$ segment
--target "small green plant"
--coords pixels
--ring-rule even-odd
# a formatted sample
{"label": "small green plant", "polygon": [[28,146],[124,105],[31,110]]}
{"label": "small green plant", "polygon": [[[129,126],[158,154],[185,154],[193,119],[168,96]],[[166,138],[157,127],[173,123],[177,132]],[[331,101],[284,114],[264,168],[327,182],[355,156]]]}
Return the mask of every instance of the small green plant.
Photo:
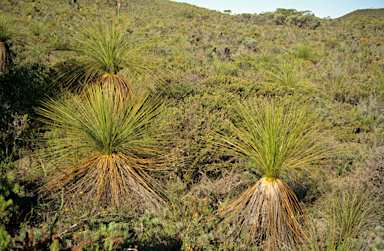
{"label": "small green plant", "polygon": [[31,16],[32,14],[32,9],[29,8],[24,11],[25,16]]}
{"label": "small green plant", "polygon": [[277,83],[288,87],[295,88],[299,88],[304,91],[312,91],[313,88],[309,81],[306,78],[305,73],[303,69],[303,63],[295,61],[287,62],[280,65],[276,68],[272,68],[267,71],[267,80],[273,83]]}
{"label": "small green plant", "polygon": [[336,222],[335,223],[340,232],[340,238],[355,238],[362,229],[369,227],[369,223],[375,215],[375,207],[377,206],[375,202],[380,198],[375,194],[370,192],[361,185],[355,184],[348,189],[338,190],[333,191],[331,195],[332,200],[329,200],[330,203],[326,209],[328,214],[335,218]]}
{"label": "small green plant", "polygon": [[31,26],[30,28],[33,35],[38,37],[39,36],[45,31],[46,27],[45,22],[41,21],[33,21],[30,26]]}
{"label": "small green plant", "polygon": [[313,51],[312,46],[306,43],[299,43],[296,47],[295,51],[294,53],[296,57],[306,60],[310,60],[312,61],[314,60],[313,55]]}
{"label": "small green plant", "polygon": [[251,38],[250,39],[243,41],[242,44],[243,44],[249,48],[250,49],[251,49],[255,48],[258,44],[258,40]]}
{"label": "small green plant", "polygon": [[378,221],[382,214],[378,211],[380,203],[380,195],[379,197],[360,184],[349,183],[344,189],[332,187],[332,191],[327,191],[324,196],[325,203],[324,214],[321,222],[312,222],[311,231],[305,233],[305,240],[302,247],[306,250],[357,250],[367,250],[369,237],[365,233],[373,231],[372,225],[379,224]]}
{"label": "small green plant", "polygon": [[175,45],[178,48],[183,48],[186,44],[186,42],[184,38],[180,35],[176,35],[170,42],[171,45]]}
{"label": "small green plant", "polygon": [[38,42],[34,42],[36,43],[32,43],[26,46],[26,48],[30,55],[30,57],[29,59],[32,64],[40,64],[45,62],[48,60],[47,55],[49,50],[50,52],[49,48],[46,47],[44,43]]}
{"label": "small green plant", "polygon": [[91,219],[89,225],[83,228],[82,226],[79,231],[73,232],[75,244],[82,246],[87,250],[115,250],[119,247],[130,247],[135,246],[131,243],[133,242],[131,235],[132,228],[131,228],[129,223],[117,222],[112,221],[108,223],[101,222]]}
{"label": "small green plant", "polygon": [[329,49],[333,49],[340,45],[341,44],[337,41],[332,39],[326,39],[324,42],[325,46],[329,48]]}
{"label": "small green plant", "polygon": [[[8,249],[11,242],[11,236],[8,234],[3,225],[0,225],[0,250],[6,250]],[[2,202],[0,200],[0,207]]]}
{"label": "small green plant", "polygon": [[257,61],[257,64],[262,68],[269,69],[276,64],[276,59],[274,55],[269,52],[269,51],[264,49],[259,52],[258,53],[256,57]]}
{"label": "small green plant", "polygon": [[63,208],[64,204],[64,194],[62,191],[61,196],[61,205],[58,211],[59,212],[56,212],[52,221],[52,222],[50,230],[50,239],[52,239],[52,237],[54,234],[55,229],[57,224],[57,219],[59,215],[59,214]]}
{"label": "small green plant", "polygon": [[226,62],[218,62],[214,64],[214,70],[217,76],[233,76],[237,74],[238,70],[239,69],[231,64],[232,63]]}
{"label": "small green plant", "polygon": [[371,251],[375,251],[384,250],[384,228],[381,226],[377,226],[379,227],[376,227],[374,232],[373,235],[373,242],[369,249]]}
{"label": "small green plant", "polygon": [[16,194],[20,191],[20,187],[16,182],[15,184],[14,173],[8,169],[14,164],[11,162],[11,158],[7,158],[1,158],[0,165],[0,175],[1,173],[0,180],[0,250],[8,250],[11,243],[11,238],[10,234],[6,231],[5,227],[10,223],[11,217],[13,213],[14,201],[10,198],[12,197],[14,198]]}
{"label": "small green plant", "polygon": [[378,80],[379,84],[379,87],[380,91],[384,92],[384,74],[381,74],[379,78],[379,82]]}

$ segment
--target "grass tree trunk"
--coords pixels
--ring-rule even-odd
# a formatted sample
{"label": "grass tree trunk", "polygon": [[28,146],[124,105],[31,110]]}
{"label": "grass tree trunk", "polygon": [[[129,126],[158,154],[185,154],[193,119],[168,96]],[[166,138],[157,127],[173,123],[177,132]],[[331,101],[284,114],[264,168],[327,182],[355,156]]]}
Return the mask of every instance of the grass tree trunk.
{"label": "grass tree trunk", "polygon": [[4,42],[0,42],[0,72],[2,73],[6,73],[9,71],[9,67],[11,63],[11,60],[9,46]]}
{"label": "grass tree trunk", "polygon": [[303,227],[308,221],[307,217],[292,189],[286,183],[280,179],[270,179],[264,177],[251,187],[244,192],[241,197],[227,207],[222,213],[236,213],[241,218],[240,225],[246,225],[258,246],[264,248],[274,248],[271,250],[280,250],[286,244],[291,244],[298,243],[302,236],[304,229]]}
{"label": "grass tree trunk", "polygon": [[118,1],[117,3],[118,9],[118,16],[120,16],[121,2],[122,1]]}
{"label": "grass tree trunk", "polygon": [[99,8],[100,9],[98,2],[97,4],[96,2],[95,9],[98,15],[99,12]]}

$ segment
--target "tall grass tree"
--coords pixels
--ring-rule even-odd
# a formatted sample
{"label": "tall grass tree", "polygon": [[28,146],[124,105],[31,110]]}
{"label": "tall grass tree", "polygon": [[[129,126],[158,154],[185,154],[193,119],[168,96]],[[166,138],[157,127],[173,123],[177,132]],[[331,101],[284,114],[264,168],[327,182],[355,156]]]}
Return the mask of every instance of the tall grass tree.
{"label": "tall grass tree", "polygon": [[225,216],[227,220],[236,219],[240,225],[248,227],[252,237],[260,246],[272,250],[279,250],[285,245],[291,245],[300,241],[307,221],[305,213],[292,189],[281,178],[297,170],[312,168],[314,164],[324,160],[332,152],[329,147],[322,131],[321,121],[314,111],[313,106],[307,103],[281,100],[253,100],[243,105],[237,104],[236,114],[239,123],[230,123],[228,128],[234,135],[220,135],[223,146],[230,150],[230,153],[243,159],[249,169],[263,176],[258,182],[249,188],[236,200],[221,210],[218,215]]}
{"label": "tall grass tree", "polygon": [[[120,18],[117,20],[104,22],[100,21],[90,22],[82,26],[79,25],[74,28],[73,41],[69,49],[70,51],[74,52],[73,57],[69,61],[60,63],[57,76],[57,81],[65,85],[80,84],[80,89],[87,85],[101,84],[114,87],[117,93],[124,95],[132,93],[132,87],[130,84],[130,78],[134,79],[136,75],[145,76],[146,82],[150,88],[156,88],[163,83],[162,78],[164,73],[159,69],[157,57],[149,53],[149,49],[155,45],[154,41],[143,41],[136,38],[129,30],[131,18]],[[128,76],[128,80],[122,76]]]}
{"label": "tall grass tree", "polygon": [[158,98],[146,96],[129,99],[116,99],[114,88],[103,86],[97,86],[92,88],[87,88],[82,95],[68,94],[62,99],[45,101],[42,107],[37,109],[37,113],[42,116],[42,121],[46,124],[49,135],[46,139],[46,148],[40,154],[44,160],[39,172],[35,173],[35,178],[44,177],[40,192],[44,195],[48,196],[64,190],[70,199],[74,195],[81,195],[84,200],[92,201],[103,206],[112,204],[118,206],[131,205],[136,201],[140,201],[140,205],[157,205],[163,201],[162,189],[150,175],[163,170],[160,165],[164,151],[162,144],[166,138],[162,130],[164,124],[158,119],[163,109],[162,101]]}

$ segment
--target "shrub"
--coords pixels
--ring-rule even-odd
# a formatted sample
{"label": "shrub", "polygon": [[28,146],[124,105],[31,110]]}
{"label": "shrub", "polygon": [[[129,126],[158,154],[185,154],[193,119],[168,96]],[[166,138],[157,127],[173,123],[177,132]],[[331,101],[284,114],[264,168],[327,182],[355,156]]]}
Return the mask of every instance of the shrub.
{"label": "shrub", "polygon": [[291,15],[289,16],[288,16],[286,20],[286,24],[287,24],[291,26],[296,26],[298,25],[298,21],[299,17],[298,15]]}
{"label": "shrub", "polygon": [[15,184],[14,173],[8,169],[14,164],[9,158],[2,158],[0,164],[0,175],[1,173],[0,180],[0,250],[8,250],[8,248],[11,243],[11,237],[6,230],[6,228],[10,223],[15,224],[14,222],[10,222],[12,215],[15,211],[14,210],[14,203],[13,199],[17,198],[17,194],[20,190],[20,186],[16,183]]}
{"label": "shrub", "polygon": [[[0,225],[0,250],[7,250],[11,242],[11,236],[8,234],[3,225]],[[0,203],[0,207],[2,207],[3,206],[1,200]]]}
{"label": "shrub", "polygon": [[237,74],[238,70],[239,69],[231,64],[232,63],[226,62],[218,62],[214,64],[214,70],[217,76],[233,76]]}
{"label": "shrub", "polygon": [[282,14],[276,14],[273,19],[273,23],[276,25],[283,25],[286,17]]}

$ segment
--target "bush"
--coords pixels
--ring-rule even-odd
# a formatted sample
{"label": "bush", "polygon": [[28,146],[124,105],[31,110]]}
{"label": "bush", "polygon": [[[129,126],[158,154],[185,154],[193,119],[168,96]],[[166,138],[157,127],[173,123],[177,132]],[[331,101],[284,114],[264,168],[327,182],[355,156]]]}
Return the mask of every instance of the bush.
{"label": "bush", "polygon": [[[7,250],[8,246],[9,247],[11,240],[11,236],[8,234],[3,225],[0,225],[0,250]],[[0,200],[0,207],[2,207],[2,203]]]}
{"label": "bush", "polygon": [[315,29],[320,26],[320,19],[311,15],[307,14],[299,17],[297,22],[297,26],[301,28],[309,28],[314,30]]}
{"label": "bush", "polygon": [[10,222],[12,216],[14,211],[14,199],[18,198],[17,194],[20,190],[20,186],[15,182],[14,177],[14,173],[8,170],[12,168],[13,163],[7,158],[1,160],[0,167],[0,175],[1,173],[0,180],[0,250],[7,250],[7,248],[10,244],[11,238],[6,229],[12,226],[8,225],[15,225],[15,222]]}
{"label": "bush", "polygon": [[276,14],[273,19],[273,23],[276,25],[283,25],[285,21],[286,17],[282,14]]}

